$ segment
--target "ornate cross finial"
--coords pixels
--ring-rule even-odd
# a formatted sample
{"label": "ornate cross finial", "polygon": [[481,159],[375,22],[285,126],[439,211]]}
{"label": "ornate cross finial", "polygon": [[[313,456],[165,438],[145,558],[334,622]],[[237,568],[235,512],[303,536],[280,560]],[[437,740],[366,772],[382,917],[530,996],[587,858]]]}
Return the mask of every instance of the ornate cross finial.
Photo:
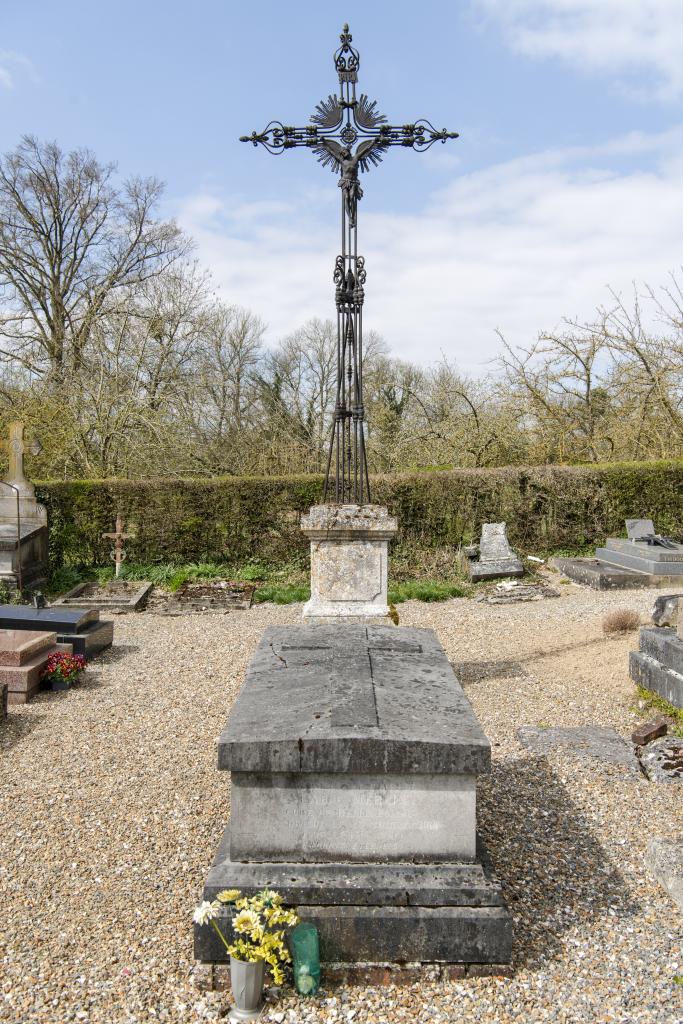
{"label": "ornate cross finial", "polygon": [[339,79],[339,95],[330,95],[318,103],[307,125],[300,127],[287,126],[279,121],[271,121],[260,133],[255,131],[239,140],[262,146],[274,155],[299,146],[312,149],[321,163],[337,174],[342,202],[342,254],[336,258],[333,280],[336,286],[337,321],[337,393],[332,434],[328,456],[323,500],[338,504],[371,502],[365,447],[364,411],[362,387],[362,311],[366,274],[364,260],[357,251],[357,208],[363,194],[358,175],[379,164],[390,147],[399,146],[423,152],[436,143],[458,138],[458,133],[437,129],[425,119],[392,126],[365,93],[356,94],[360,57],[352,42],[349,26],[345,23],[340,38],[341,45],[334,53],[334,63]]}

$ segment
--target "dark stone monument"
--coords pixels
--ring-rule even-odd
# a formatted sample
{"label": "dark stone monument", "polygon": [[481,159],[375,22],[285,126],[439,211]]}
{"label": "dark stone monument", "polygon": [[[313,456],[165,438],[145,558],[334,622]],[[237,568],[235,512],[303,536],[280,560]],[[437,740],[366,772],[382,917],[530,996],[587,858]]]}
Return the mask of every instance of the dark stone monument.
{"label": "dark stone monument", "polygon": [[[373,625],[274,627],[267,629],[248,669],[246,680],[219,741],[219,768],[232,772],[231,817],[205,885],[204,898],[210,900],[227,887],[253,892],[267,884],[277,890],[320,930],[322,959],[329,963],[403,963],[407,961],[496,964],[508,963],[511,953],[511,919],[476,832],[476,781],[490,766],[490,746],[432,630]],[[224,962],[226,955],[212,928],[195,926],[195,955],[204,962]]]}
{"label": "dark stone monument", "polygon": [[57,607],[37,608],[19,605],[0,605],[0,629],[25,630],[55,632],[57,636],[57,642],[71,644],[74,654],[84,655],[88,660],[113,643],[113,622],[99,620],[99,611],[92,609]]}

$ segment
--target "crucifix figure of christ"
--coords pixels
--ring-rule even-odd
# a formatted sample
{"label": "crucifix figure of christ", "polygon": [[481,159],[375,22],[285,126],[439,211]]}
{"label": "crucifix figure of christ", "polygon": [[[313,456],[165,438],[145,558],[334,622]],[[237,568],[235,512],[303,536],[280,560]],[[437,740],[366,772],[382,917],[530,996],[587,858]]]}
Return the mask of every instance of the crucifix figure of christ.
{"label": "crucifix figure of christ", "polygon": [[115,564],[115,575],[117,579],[120,576],[121,566],[127,555],[123,547],[124,541],[133,537],[133,535],[124,532],[124,523],[119,513],[116,518],[115,531],[101,534],[103,538],[112,539],[114,542],[114,546],[111,552],[111,557]]}
{"label": "crucifix figure of christ", "polygon": [[25,477],[24,468],[24,456],[28,453],[35,455],[41,454],[42,446],[37,439],[29,443],[24,440],[24,424],[20,421],[14,421],[9,424],[9,438],[7,442],[2,442],[2,446],[7,450],[9,458],[8,480],[16,486],[21,495],[33,496],[34,492],[33,487]]}
{"label": "crucifix figure of christ", "polygon": [[333,279],[336,289],[337,327],[337,375],[334,417],[326,468],[323,501],[332,504],[362,504],[371,503],[364,428],[362,311],[366,278],[365,262],[357,247],[357,205],[363,194],[358,175],[380,163],[386,151],[394,145],[422,152],[434,144],[458,137],[457,133],[437,129],[425,119],[398,126],[391,125],[364,93],[356,94],[360,57],[352,42],[348,25],[344,25],[340,38],[342,44],[333,56],[339,80],[339,93],[319,102],[307,126],[301,127],[286,126],[281,121],[271,121],[262,132],[241,137],[240,141],[261,145],[274,155],[299,146],[312,149],[322,164],[340,175],[338,183],[341,193],[341,252],[336,258]]}

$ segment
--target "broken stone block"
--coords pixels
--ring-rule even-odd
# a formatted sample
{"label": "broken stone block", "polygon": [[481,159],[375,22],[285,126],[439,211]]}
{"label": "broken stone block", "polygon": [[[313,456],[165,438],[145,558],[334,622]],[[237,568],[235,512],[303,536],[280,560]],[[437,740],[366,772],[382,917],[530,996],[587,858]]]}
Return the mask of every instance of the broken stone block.
{"label": "broken stone block", "polygon": [[638,746],[643,746],[658,738],[666,735],[668,728],[668,723],[661,715],[653,720],[639,725],[632,733],[631,738],[634,744]]}

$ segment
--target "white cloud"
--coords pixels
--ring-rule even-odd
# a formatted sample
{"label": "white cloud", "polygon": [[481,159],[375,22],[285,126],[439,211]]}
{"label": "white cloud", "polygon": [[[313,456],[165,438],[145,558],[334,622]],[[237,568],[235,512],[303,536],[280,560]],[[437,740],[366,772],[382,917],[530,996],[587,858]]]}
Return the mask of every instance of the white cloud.
{"label": "white cloud", "polygon": [[16,51],[6,50],[0,50],[0,86],[9,89],[13,89],[15,85],[15,77],[18,70],[29,76],[33,82],[39,82],[39,77],[35,67],[31,60],[23,54]]}
{"label": "white cloud", "polygon": [[[600,147],[546,151],[454,178],[450,185],[431,196],[425,210],[416,214],[373,213],[370,188],[360,210],[361,250],[367,258],[365,324],[384,335],[395,354],[421,363],[437,360],[441,351],[475,373],[498,351],[497,326],[515,343],[525,343],[558,324],[564,315],[590,318],[597,305],[609,301],[608,285],[627,292],[634,280],[659,285],[682,261],[679,226],[683,220],[683,190],[680,186],[683,145],[683,129],[654,136],[635,134],[610,140]],[[334,315],[332,273],[337,246],[337,190],[275,204],[237,202],[214,194],[191,197],[179,205],[179,221],[198,241],[200,261],[212,269],[224,299],[250,307],[268,322],[271,342],[311,317]],[[644,153],[652,169],[618,170],[613,163],[624,154]]]}
{"label": "white cloud", "polygon": [[675,100],[683,95],[683,8],[680,0],[473,0],[474,10],[500,24],[514,49],[529,56],[557,58],[584,70],[612,75],[628,90],[643,95],[653,95],[662,100]]}

